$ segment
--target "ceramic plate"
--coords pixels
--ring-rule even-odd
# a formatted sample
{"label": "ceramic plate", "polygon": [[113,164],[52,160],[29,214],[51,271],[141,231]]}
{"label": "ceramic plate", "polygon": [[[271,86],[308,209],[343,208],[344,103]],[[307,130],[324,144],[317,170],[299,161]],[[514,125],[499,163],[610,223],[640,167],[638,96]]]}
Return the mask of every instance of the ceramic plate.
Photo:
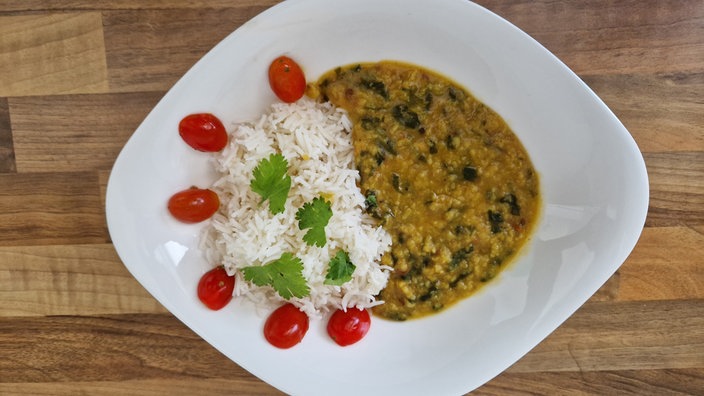
{"label": "ceramic plate", "polygon": [[[107,221],[114,246],[130,272],[165,307],[219,351],[261,379],[287,393],[301,395],[445,395],[457,395],[473,390],[506,369],[553,331],[579,307],[614,273],[632,250],[643,228],[648,202],[648,181],[643,159],[632,137],[604,103],[568,68],[534,40],[508,22],[473,3],[462,0],[390,0],[290,0],[273,7],[246,23],[211,50],[168,92],[131,137],[115,163],[107,189]],[[173,193],[192,185],[207,186],[214,178],[208,156],[190,149],[181,140],[176,129],[181,117],[194,112],[213,112],[228,125],[255,118],[277,99],[268,88],[266,71],[271,60],[285,53],[300,61],[309,80],[338,65],[390,59],[418,64],[449,76],[502,115],[523,142],[541,176],[544,209],[534,236],[518,259],[476,295],[435,316],[399,323],[375,319],[368,337],[353,346],[340,348],[327,337],[323,321],[314,322],[302,343],[286,351],[269,346],[261,333],[265,318],[246,305],[235,302],[219,312],[209,311],[197,300],[195,288],[200,275],[210,267],[197,248],[201,225],[184,225],[170,218],[165,203]]]}

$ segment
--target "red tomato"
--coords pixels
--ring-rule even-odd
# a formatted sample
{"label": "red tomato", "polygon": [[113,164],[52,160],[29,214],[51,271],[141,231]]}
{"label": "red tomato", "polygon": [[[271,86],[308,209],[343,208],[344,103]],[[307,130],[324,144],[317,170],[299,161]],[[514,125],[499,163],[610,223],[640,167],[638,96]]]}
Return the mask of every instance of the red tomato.
{"label": "red tomato", "polygon": [[183,222],[190,223],[195,223],[203,221],[209,218],[218,210],[220,203],[218,195],[214,191],[207,189],[203,189],[192,187],[192,188],[178,192],[171,197],[168,202],[168,210],[175,218]]}
{"label": "red tomato", "polygon": [[223,266],[219,266],[205,273],[201,278],[198,284],[197,293],[200,300],[208,307],[213,310],[218,310],[224,307],[232,298],[235,282],[234,276],[229,276]]}
{"label": "red tomato", "polygon": [[271,88],[278,98],[287,103],[293,103],[302,97],[305,91],[306,85],[306,80],[303,71],[297,63],[289,57],[282,56],[275,59],[271,64],[268,71],[268,77]]}
{"label": "red tomato", "polygon": [[299,343],[305,335],[309,326],[309,319],[307,315],[291,303],[287,303],[274,311],[267,319],[264,326],[264,334],[267,341],[276,347],[284,349],[290,348]]}
{"label": "red tomato", "polygon": [[208,113],[189,114],[179,122],[179,133],[185,142],[193,148],[199,151],[210,152],[216,152],[221,150],[226,146],[228,139],[226,131],[221,121],[213,115]]}
{"label": "red tomato", "polygon": [[354,308],[350,308],[345,311],[339,309],[333,313],[328,322],[327,331],[330,336],[338,345],[343,346],[354,344],[363,338],[369,330],[371,322],[370,316],[367,310]]}

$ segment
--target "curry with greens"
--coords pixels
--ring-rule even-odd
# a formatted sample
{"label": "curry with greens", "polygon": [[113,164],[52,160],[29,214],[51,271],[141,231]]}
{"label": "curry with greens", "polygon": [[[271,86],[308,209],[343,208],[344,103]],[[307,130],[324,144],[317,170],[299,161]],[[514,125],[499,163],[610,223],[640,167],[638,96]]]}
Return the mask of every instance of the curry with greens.
{"label": "curry with greens", "polygon": [[524,147],[503,119],[456,83],[434,72],[404,63],[384,61],[376,63],[350,65],[330,71],[308,87],[308,95],[332,103],[347,110],[353,125],[352,135],[357,169],[360,173],[360,188],[366,199],[366,210],[379,220],[392,237],[392,247],[382,258],[382,263],[394,268],[388,283],[379,297],[386,302],[374,308],[375,315],[394,320],[404,320],[436,312],[469,295],[494,277],[517,253],[529,236],[538,215],[540,198],[538,176]]}

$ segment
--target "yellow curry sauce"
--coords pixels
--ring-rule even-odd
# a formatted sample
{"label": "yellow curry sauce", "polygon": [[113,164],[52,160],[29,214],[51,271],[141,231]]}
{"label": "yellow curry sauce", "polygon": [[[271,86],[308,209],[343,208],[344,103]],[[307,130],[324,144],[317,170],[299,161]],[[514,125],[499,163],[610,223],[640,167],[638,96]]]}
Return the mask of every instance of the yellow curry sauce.
{"label": "yellow curry sauce", "polygon": [[501,117],[454,82],[431,71],[407,64],[385,61],[338,68],[326,74],[308,88],[308,95],[332,103],[347,110],[352,121],[356,164],[361,176],[360,187],[366,198],[367,211],[377,218],[392,237],[392,248],[382,258],[382,263],[394,269],[387,285],[379,296],[386,302],[374,308],[375,315],[395,320],[403,320],[436,312],[467,296],[496,275],[516,253],[526,240],[537,217],[539,208],[539,190],[538,177],[523,146]]}

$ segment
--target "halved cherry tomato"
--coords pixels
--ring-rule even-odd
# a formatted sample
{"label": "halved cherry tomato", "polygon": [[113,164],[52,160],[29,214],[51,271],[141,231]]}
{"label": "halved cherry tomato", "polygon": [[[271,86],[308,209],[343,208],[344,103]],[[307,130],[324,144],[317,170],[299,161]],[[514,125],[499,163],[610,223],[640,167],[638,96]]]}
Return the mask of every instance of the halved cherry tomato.
{"label": "halved cherry tomato", "polygon": [[299,343],[305,335],[309,327],[309,319],[307,315],[291,303],[287,303],[274,311],[267,319],[264,326],[264,333],[265,337],[273,346],[284,349],[290,348]]}
{"label": "halved cherry tomato", "polygon": [[219,266],[205,273],[201,278],[198,284],[197,293],[200,300],[208,307],[213,310],[218,310],[224,307],[232,298],[235,282],[234,276],[229,276],[223,266]]}
{"label": "halved cherry tomato", "polygon": [[187,144],[198,151],[211,152],[217,152],[221,150],[226,146],[228,139],[227,133],[221,121],[215,115],[208,113],[198,113],[186,116],[180,121],[178,129],[180,135]]}
{"label": "halved cherry tomato", "polygon": [[201,189],[193,186],[192,188],[178,192],[171,197],[168,202],[168,210],[175,218],[183,222],[190,223],[195,223],[203,221],[209,218],[218,210],[220,203],[218,195],[214,191],[207,189]]}
{"label": "halved cherry tomato", "polygon": [[284,56],[280,56],[273,61],[270,66],[268,72],[269,81],[271,88],[278,98],[287,103],[293,103],[302,97],[306,88],[306,80],[303,72],[301,68],[295,61],[288,57]]}
{"label": "halved cherry tomato", "polygon": [[328,322],[327,331],[330,336],[338,345],[343,346],[354,344],[363,338],[369,330],[371,322],[370,315],[366,309],[349,308],[345,311],[338,309],[331,316]]}

